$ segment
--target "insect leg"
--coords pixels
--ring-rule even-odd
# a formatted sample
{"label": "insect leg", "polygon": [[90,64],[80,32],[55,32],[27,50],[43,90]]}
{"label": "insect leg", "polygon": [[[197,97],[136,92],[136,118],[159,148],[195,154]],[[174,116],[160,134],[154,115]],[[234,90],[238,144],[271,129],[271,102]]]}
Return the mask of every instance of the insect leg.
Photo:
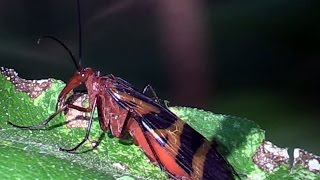
{"label": "insect leg", "polygon": [[154,89],[153,89],[151,85],[147,84],[144,88],[142,92],[144,95],[147,95],[148,92],[152,94],[151,95],[150,97],[156,101],[160,100],[159,99],[157,94]]}
{"label": "insect leg", "polygon": [[40,123],[36,125],[27,126],[23,126],[17,125],[9,121],[7,121],[7,125],[8,124],[14,127],[24,129],[40,129],[44,127],[55,117],[67,108],[68,105],[64,105],[64,106],[61,107],[63,108],[58,109],[56,112],[51,115],[46,119]]}
{"label": "insect leg", "polygon": [[[144,88],[142,92],[143,94],[148,96],[149,93],[150,96],[148,97],[151,97],[154,101],[158,103],[164,107],[168,108],[168,105],[169,101],[165,100],[160,100],[162,99],[158,98],[158,96],[154,89],[153,89],[151,85],[147,84]],[[150,94],[151,92],[151,96]]]}
{"label": "insect leg", "polygon": [[90,112],[91,110],[91,108],[85,108],[71,104],[65,104],[54,113],[51,115],[46,119],[40,123],[36,125],[24,126],[18,125],[13,123],[9,121],[6,123],[14,127],[24,129],[40,129],[44,127],[53,119],[59,114],[65,110],[66,108],[70,108],[78,110],[84,112]]}
{"label": "insect leg", "polygon": [[[88,125],[86,129],[86,133],[85,136],[81,142],[73,148],[70,149],[60,148],[60,151],[65,151],[70,153],[74,152],[84,143],[88,140],[89,140],[89,137],[92,125],[94,113],[94,108],[95,110],[97,98],[95,98],[91,111],[90,117]],[[83,107],[75,106],[74,107],[82,109],[82,108]],[[83,109],[87,109],[87,110],[91,108],[83,108]]]}
{"label": "insect leg", "polygon": [[79,106],[71,104],[68,104],[67,107],[70,108],[75,109],[82,112],[91,112],[92,110],[92,109],[88,107],[89,108],[86,108]]}

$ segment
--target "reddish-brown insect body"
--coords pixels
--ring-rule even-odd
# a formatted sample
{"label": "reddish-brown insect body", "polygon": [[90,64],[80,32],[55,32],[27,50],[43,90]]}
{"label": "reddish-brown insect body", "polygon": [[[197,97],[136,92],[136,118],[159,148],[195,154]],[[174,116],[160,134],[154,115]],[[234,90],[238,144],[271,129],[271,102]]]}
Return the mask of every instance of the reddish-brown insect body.
{"label": "reddish-brown insect body", "polygon": [[[229,163],[219,152],[215,142],[210,142],[171,112],[168,108],[160,103],[151,87],[147,85],[142,94],[130,84],[121,78],[112,75],[100,76],[100,72],[95,71],[90,68],[81,68],[80,62],[76,62],[70,50],[59,40],[51,36],[44,36],[58,42],[68,51],[77,67],[76,72],[58,96],[57,109],[55,113],[45,120],[40,125],[32,126],[23,126],[15,125],[10,122],[8,123],[19,128],[37,129],[46,125],[58,114],[69,108],[91,113],[85,137],[78,145],[71,149],[60,149],[69,152],[74,152],[85,142],[89,139],[90,132],[95,108],[97,108],[100,126],[103,131],[108,131],[115,136],[120,138],[127,132],[131,135],[135,143],[139,146],[152,162],[159,165],[171,178],[178,179],[191,179],[196,180],[200,179],[209,180],[222,180],[233,179],[237,174]],[[89,98],[89,107],[76,106],[66,101],[67,96],[70,92],[81,84],[85,84]],[[155,97],[150,97],[146,95],[146,91],[151,91]],[[81,47],[79,47],[80,55],[81,56]]]}
{"label": "reddish-brown insect body", "polygon": [[58,102],[60,109],[65,103],[66,95],[72,90],[81,84],[85,84],[88,91],[89,99],[89,107],[85,111],[93,111],[96,105],[98,110],[99,120],[102,131],[110,130],[113,135],[121,139],[122,134],[128,131],[135,141],[138,146],[142,149],[152,162],[158,163],[164,169],[173,177],[179,179],[233,179],[236,174],[233,169],[217,150],[216,144],[212,144],[201,135],[177,117],[165,107],[159,104],[158,102],[134,89],[130,84],[120,78],[111,75],[105,76],[101,76],[90,68],[84,68],[77,71],[66,86],[61,92],[59,96]]}

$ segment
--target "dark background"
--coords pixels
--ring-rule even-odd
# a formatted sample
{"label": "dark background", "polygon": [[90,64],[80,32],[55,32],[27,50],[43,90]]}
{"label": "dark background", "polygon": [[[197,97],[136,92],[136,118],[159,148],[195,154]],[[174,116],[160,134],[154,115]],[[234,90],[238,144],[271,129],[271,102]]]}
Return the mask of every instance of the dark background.
{"label": "dark background", "polygon": [[[243,117],[256,121],[266,132],[267,139],[282,147],[300,147],[320,155],[319,127],[320,83],[320,1],[296,0],[268,0],[263,1],[243,0],[209,0],[205,1],[195,0],[176,1],[161,0],[94,0],[88,1],[82,0],[81,8],[83,39],[83,65],[92,67],[106,74],[112,73],[125,79],[141,90],[147,82],[154,87],[162,99],[168,99],[172,105],[197,107],[215,112]],[[77,57],[78,51],[78,34],[76,10],[76,1],[2,0],[0,4],[0,65],[16,69],[21,77],[28,79],[38,79],[51,77],[67,81],[75,69],[69,56],[63,48],[51,40],[44,40],[39,47],[36,43],[38,38],[43,35],[53,35],[65,42]]]}

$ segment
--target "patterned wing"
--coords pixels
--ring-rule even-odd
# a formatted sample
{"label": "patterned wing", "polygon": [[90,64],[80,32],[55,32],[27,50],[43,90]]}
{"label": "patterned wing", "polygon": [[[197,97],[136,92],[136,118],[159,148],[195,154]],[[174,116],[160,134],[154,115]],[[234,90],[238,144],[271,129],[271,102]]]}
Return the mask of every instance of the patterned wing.
{"label": "patterned wing", "polygon": [[108,87],[106,90],[120,106],[128,110],[133,110],[137,116],[133,117],[140,123],[146,132],[151,132],[152,136],[159,144],[163,148],[172,155],[178,165],[193,179],[233,179],[236,173],[232,167],[218,151],[216,143],[211,143],[203,137],[203,136],[181,120],[169,110],[145,95],[139,92],[128,83],[121,79],[121,81],[114,78],[113,87]]}

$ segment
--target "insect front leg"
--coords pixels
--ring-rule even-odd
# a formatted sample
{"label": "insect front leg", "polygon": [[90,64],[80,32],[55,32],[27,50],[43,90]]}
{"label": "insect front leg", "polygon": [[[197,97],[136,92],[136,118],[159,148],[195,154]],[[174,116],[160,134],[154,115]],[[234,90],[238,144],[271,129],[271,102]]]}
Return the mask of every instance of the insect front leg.
{"label": "insect front leg", "polygon": [[22,129],[32,129],[36,130],[37,129],[41,129],[43,128],[52,120],[59,114],[66,110],[68,108],[70,108],[78,110],[84,112],[91,112],[91,108],[90,107],[86,108],[78,106],[68,103],[61,105],[55,112],[46,119],[39,123],[39,124],[27,126],[18,125],[13,123],[9,121],[6,123],[14,127]]}
{"label": "insect front leg", "polygon": [[[28,129],[35,130],[44,128],[45,126],[59,114],[66,110],[68,108],[75,109],[82,112],[91,112],[91,114],[85,137],[77,146],[71,149],[60,148],[61,151],[73,152],[74,151],[80,147],[86,140],[88,140],[92,123],[94,112],[94,108],[77,106],[72,104],[70,103],[72,102],[67,102],[69,103],[64,104],[61,106],[59,108],[56,112],[51,115],[46,119],[40,123],[36,125],[26,126],[17,125],[9,121],[6,123],[13,126],[14,127],[24,129]],[[94,100],[93,107],[95,107],[95,102]]]}
{"label": "insect front leg", "polygon": [[92,125],[94,113],[94,110],[96,106],[96,98],[95,98],[92,105],[93,106],[92,110],[91,108],[85,108],[77,106],[73,106],[73,108],[80,108],[77,110],[91,110],[90,117],[88,125],[86,129],[86,133],[85,136],[81,142],[73,148],[70,149],[60,148],[61,151],[64,151],[72,153],[76,151],[80,146],[88,140],[89,140],[90,133]]}
{"label": "insect front leg", "polygon": [[36,125],[24,126],[18,125],[13,123],[9,121],[7,121],[7,125],[8,124],[14,127],[24,129],[41,129],[47,125],[51,120],[66,109],[68,105],[66,105],[68,104],[64,105],[46,119],[40,123]]}

